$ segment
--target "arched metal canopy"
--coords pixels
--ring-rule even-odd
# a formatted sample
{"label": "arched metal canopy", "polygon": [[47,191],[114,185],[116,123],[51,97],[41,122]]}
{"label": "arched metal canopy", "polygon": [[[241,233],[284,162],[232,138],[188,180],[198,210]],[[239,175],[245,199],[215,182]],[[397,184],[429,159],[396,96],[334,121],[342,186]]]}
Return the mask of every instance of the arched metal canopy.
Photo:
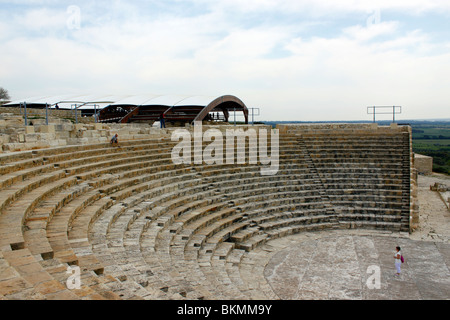
{"label": "arched metal canopy", "polygon": [[248,124],[248,110],[244,103],[238,98],[234,96],[230,95],[226,95],[215,99],[208,104],[197,116],[193,121],[200,121],[204,120],[207,115],[211,112],[221,110],[225,114],[228,122],[228,115],[230,111],[243,111],[245,119],[245,123]]}
{"label": "arched metal canopy", "polygon": [[179,122],[189,122],[216,119],[210,116],[211,113],[222,113],[224,116],[219,118],[228,122],[230,112],[243,112],[246,124],[248,121],[248,109],[241,99],[231,95],[225,95],[218,97],[211,96],[167,95],[130,95],[83,94],[79,95],[65,95],[36,97],[13,101],[3,106],[8,107],[18,106],[24,103],[33,108],[56,108],[57,104],[59,109],[77,109],[87,113],[94,110],[99,112],[99,116],[100,121],[122,122],[123,123],[137,121],[141,122],[158,120],[161,114],[164,114],[166,121]]}

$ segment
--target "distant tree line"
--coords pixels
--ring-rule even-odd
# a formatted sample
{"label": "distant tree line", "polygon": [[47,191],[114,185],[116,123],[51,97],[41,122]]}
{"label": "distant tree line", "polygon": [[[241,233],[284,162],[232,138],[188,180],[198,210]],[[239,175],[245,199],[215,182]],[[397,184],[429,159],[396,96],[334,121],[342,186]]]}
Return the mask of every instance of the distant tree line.
{"label": "distant tree line", "polygon": [[448,137],[441,135],[436,136],[434,135],[424,135],[421,137],[414,137],[414,139],[419,140],[437,140],[450,139],[450,137]]}
{"label": "distant tree line", "polygon": [[444,173],[448,175],[450,175],[450,151],[444,149],[440,150],[433,150],[426,147],[427,146],[419,147],[415,146],[414,148],[414,152],[432,157],[433,159],[433,172]]}

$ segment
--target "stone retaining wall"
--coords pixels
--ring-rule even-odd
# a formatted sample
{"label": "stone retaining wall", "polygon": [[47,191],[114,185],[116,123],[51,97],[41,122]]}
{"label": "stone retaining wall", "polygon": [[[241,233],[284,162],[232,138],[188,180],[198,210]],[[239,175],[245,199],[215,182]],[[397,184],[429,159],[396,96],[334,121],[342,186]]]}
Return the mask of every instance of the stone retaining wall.
{"label": "stone retaining wall", "polygon": [[169,135],[169,129],[163,130],[143,124],[82,124],[84,123],[74,124],[70,120],[56,119],[52,119],[49,125],[45,125],[45,119],[33,119],[33,126],[24,126],[23,117],[11,114],[0,114],[0,153],[5,152],[13,152],[71,145],[79,145],[108,142],[113,135],[117,133],[119,136],[119,140],[130,140],[155,138]]}
{"label": "stone retaining wall", "polygon": [[[194,126],[190,125],[183,127],[176,127],[160,129],[157,125],[153,126],[144,123],[122,124],[111,123],[107,124],[95,123],[83,123],[75,124],[71,121],[67,119],[53,118],[49,118],[49,125],[46,125],[46,119],[29,119],[32,125],[25,126],[23,116],[10,113],[0,113],[0,153],[5,152],[11,152],[40,149],[54,147],[72,145],[80,145],[105,142],[109,142],[110,138],[117,133],[119,136],[119,140],[126,140],[145,139],[163,137],[171,137],[173,131],[179,129],[185,129],[192,133],[194,132]],[[254,129],[258,132],[259,129],[271,130],[271,126],[258,125],[259,126],[243,125],[236,126],[230,125],[222,125],[218,126],[208,125],[202,125],[203,132],[213,128],[220,130],[224,135],[227,130],[245,130]]]}
{"label": "stone retaining wall", "polygon": [[[74,111],[70,110],[63,110],[49,109],[48,112],[49,121],[52,122],[55,118],[64,119],[70,119],[74,121],[76,120],[80,123],[93,123],[95,122],[93,117],[82,117],[81,109],[77,111],[77,117]],[[33,122],[36,118],[45,119],[46,115],[46,110],[44,109],[27,108],[27,117],[29,122]],[[24,109],[15,107],[0,107],[0,114],[10,114],[24,117]]]}

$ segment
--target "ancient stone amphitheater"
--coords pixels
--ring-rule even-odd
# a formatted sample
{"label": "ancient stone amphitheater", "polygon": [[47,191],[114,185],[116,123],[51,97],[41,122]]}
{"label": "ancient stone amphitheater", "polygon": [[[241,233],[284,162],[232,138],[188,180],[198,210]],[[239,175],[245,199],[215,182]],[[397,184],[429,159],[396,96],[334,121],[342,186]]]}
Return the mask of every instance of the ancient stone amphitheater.
{"label": "ancient stone amphitheater", "polygon": [[[249,276],[247,261],[260,246],[290,235],[317,231],[355,228],[396,232],[409,232],[414,214],[411,138],[410,128],[401,126],[351,125],[279,125],[279,173],[272,176],[260,175],[261,164],[175,165],[171,159],[171,152],[176,143],[170,139],[171,129],[153,137],[120,141],[120,147],[112,147],[107,141],[0,154],[0,249],[0,299],[279,299],[260,271]],[[71,289],[67,281],[78,267],[80,272],[79,288]]]}

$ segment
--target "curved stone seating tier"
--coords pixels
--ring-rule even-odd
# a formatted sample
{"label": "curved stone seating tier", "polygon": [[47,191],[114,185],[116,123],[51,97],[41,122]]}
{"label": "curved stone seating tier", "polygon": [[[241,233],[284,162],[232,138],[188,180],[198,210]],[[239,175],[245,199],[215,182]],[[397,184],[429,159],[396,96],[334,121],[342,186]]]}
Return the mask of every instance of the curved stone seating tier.
{"label": "curved stone seating tier", "polygon": [[[255,294],[251,282],[241,276],[251,272],[246,256],[256,247],[270,240],[296,233],[332,228],[371,228],[395,231],[404,230],[406,213],[409,206],[409,168],[405,168],[408,145],[404,136],[369,134],[365,137],[354,133],[338,135],[289,133],[280,135],[279,171],[275,176],[262,176],[260,164],[174,165],[170,153],[176,144],[168,139],[155,139],[121,142],[119,148],[104,144],[65,147],[1,155],[0,184],[0,297],[11,299],[270,299],[277,298],[268,285]],[[70,290],[66,285],[68,267],[80,267],[81,285],[80,290]],[[246,150],[244,158],[248,161],[251,150]]]}
{"label": "curved stone seating tier", "polygon": [[[50,188],[51,191],[46,192],[42,190],[38,190],[35,194],[39,194],[37,197],[33,198],[33,194],[30,198],[30,201],[26,201],[18,202],[14,203],[15,207],[11,208],[8,208],[10,214],[3,212],[1,218],[3,219],[2,228],[2,236],[6,235],[6,237],[2,237],[2,240],[6,240],[6,242],[2,241],[2,245],[9,242],[13,251],[18,251],[23,249],[24,244],[20,242],[20,221],[24,220],[20,218],[25,218],[28,212],[32,209],[36,202],[58,189]],[[59,186],[67,186],[71,183],[76,181],[72,179],[71,181],[66,181],[66,184],[63,183]],[[31,205],[22,210],[21,206],[28,204],[31,203]],[[4,223],[5,221],[9,221],[14,224],[13,228],[12,225]],[[55,177],[57,179],[63,177],[60,175]],[[4,239],[8,236],[8,240]],[[42,179],[40,182],[42,183]]]}
{"label": "curved stone seating tier", "polygon": [[[0,201],[0,209],[24,193],[42,184],[48,183],[50,181],[61,178],[64,175],[75,175],[96,167],[104,167],[111,166],[116,164],[138,162],[142,165],[142,161],[146,160],[145,156],[139,157],[141,158],[132,157],[133,154],[129,152],[120,153],[120,158],[114,161],[108,160],[102,157],[92,158],[83,158],[80,160],[73,160],[42,168],[35,169],[32,178],[26,174],[30,173],[27,169],[23,176],[21,171],[11,177],[7,175],[1,177],[1,182],[4,192],[1,193]],[[156,159],[161,157],[160,155],[150,154],[148,159]],[[10,184],[14,183],[14,188],[4,188]],[[90,163],[87,165],[80,165],[84,163]],[[126,159],[127,154],[131,159]],[[25,187],[20,188],[21,184]],[[65,168],[71,168],[69,169],[61,170]],[[116,150],[121,150],[118,147]],[[43,170],[49,170],[47,172]]]}
{"label": "curved stone seating tier", "polygon": [[375,223],[376,227],[404,231],[409,231],[410,175],[411,160],[410,137],[409,132],[392,130],[386,129],[379,129],[375,132],[363,134],[336,129],[334,133],[324,131],[311,134],[303,131],[297,135],[299,141],[308,151],[311,160],[323,183],[331,203],[338,209],[340,222],[348,224],[351,220],[365,223],[377,215],[384,223],[379,222]]}
{"label": "curved stone seating tier", "polygon": [[[209,228],[212,230],[216,229],[217,230],[224,230],[221,228]],[[185,240],[188,240],[189,238],[189,236],[188,235],[184,235]],[[203,232],[203,236],[205,236],[205,232]],[[224,224],[225,223],[221,223],[222,227]],[[204,239],[202,239],[202,244],[204,241]],[[195,243],[194,246],[192,247],[195,247]],[[199,247],[198,245],[197,247]],[[226,220],[225,221],[226,223]],[[207,236],[207,233],[206,234]],[[211,251],[212,253],[212,250]]]}
{"label": "curved stone seating tier", "polygon": [[163,145],[168,147],[169,142],[162,140],[137,140],[135,141],[121,142],[120,148],[110,148],[109,144],[104,144],[88,145],[65,147],[31,151],[0,155],[0,174],[5,174],[16,171],[39,166],[50,163],[91,156],[109,154],[150,148],[159,149]]}
{"label": "curved stone seating tier", "polygon": [[[162,226],[166,223],[162,222],[162,223],[160,222],[159,225],[160,226]],[[162,220],[166,221],[168,220],[164,220],[164,219]],[[175,230],[171,230],[172,232]],[[158,221],[161,221],[161,218],[160,220]],[[216,205],[215,207],[217,207]]]}

